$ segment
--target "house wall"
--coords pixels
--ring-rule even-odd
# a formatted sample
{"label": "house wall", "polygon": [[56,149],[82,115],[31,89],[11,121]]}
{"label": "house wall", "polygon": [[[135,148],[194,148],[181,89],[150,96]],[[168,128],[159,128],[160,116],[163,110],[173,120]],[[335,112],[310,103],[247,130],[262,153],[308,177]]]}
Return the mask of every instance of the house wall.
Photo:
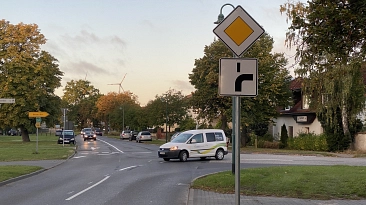
{"label": "house wall", "polygon": [[361,151],[366,152],[366,133],[357,133],[355,137],[354,145],[354,149],[357,151]]}
{"label": "house wall", "polygon": [[[285,124],[287,129],[288,135],[291,136],[291,131],[292,133],[293,138],[294,137],[298,136],[299,133],[310,133],[319,134],[323,133],[323,128],[322,128],[320,123],[317,119],[317,118],[310,124],[296,123],[296,122],[292,116],[282,116],[275,119],[274,120],[275,124],[274,124],[272,129],[274,138],[275,139],[279,140],[280,138],[282,125]],[[292,126],[292,132],[291,129],[290,129]]]}

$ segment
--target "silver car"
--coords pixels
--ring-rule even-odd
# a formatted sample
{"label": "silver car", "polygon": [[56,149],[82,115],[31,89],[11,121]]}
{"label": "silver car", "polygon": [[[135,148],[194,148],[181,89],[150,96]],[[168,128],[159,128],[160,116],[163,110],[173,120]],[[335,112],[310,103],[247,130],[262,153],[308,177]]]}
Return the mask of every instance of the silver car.
{"label": "silver car", "polygon": [[121,132],[120,137],[121,140],[128,139],[131,137],[131,130],[125,130]]}
{"label": "silver car", "polygon": [[142,141],[152,141],[152,137],[150,132],[148,131],[142,131],[138,133],[136,137],[136,143],[140,143]]}

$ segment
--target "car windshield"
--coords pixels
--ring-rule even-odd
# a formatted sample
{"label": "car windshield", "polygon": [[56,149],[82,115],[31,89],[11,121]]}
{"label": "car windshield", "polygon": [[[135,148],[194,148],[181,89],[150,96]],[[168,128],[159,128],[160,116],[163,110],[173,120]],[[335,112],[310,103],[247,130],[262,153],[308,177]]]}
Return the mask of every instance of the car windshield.
{"label": "car windshield", "polygon": [[93,134],[93,131],[85,131],[85,134]]}
{"label": "car windshield", "polygon": [[93,130],[90,128],[84,128],[83,130],[84,132],[91,131]]}
{"label": "car windshield", "polygon": [[141,132],[141,135],[150,135],[150,132]]}
{"label": "car windshield", "polygon": [[170,142],[177,143],[184,143],[194,134],[186,133],[182,133],[178,135]]}
{"label": "car windshield", "polygon": [[72,135],[75,134],[71,131],[65,131],[64,130],[63,135]]}

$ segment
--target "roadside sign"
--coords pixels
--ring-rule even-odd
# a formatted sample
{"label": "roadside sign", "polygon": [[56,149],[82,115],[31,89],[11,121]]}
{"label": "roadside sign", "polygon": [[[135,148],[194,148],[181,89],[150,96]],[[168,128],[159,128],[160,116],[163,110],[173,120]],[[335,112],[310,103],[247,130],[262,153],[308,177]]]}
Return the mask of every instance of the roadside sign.
{"label": "roadside sign", "polygon": [[29,117],[46,117],[50,114],[49,113],[45,112],[29,112]]}
{"label": "roadside sign", "polygon": [[39,117],[37,117],[36,120],[36,122],[41,122],[41,118]]}
{"label": "roadside sign", "polygon": [[264,29],[240,6],[237,6],[213,31],[237,56],[241,56],[247,49],[251,47],[254,42],[264,33]]}
{"label": "roadside sign", "polygon": [[11,98],[0,98],[0,103],[15,103],[15,99]]}
{"label": "roadside sign", "polygon": [[258,92],[258,63],[257,59],[253,58],[220,58],[219,83],[219,95],[224,96],[240,96],[253,97],[257,96]]}
{"label": "roadside sign", "polygon": [[40,122],[36,122],[35,126],[36,128],[40,128],[41,127],[41,123]]}

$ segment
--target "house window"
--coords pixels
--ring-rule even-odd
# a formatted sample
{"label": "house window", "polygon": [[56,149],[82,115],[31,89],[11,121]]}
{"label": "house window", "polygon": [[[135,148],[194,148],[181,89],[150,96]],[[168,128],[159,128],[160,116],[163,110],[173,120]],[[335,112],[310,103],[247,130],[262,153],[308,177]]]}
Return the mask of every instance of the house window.
{"label": "house window", "polygon": [[289,132],[288,133],[289,137],[291,137],[292,139],[293,135],[293,126],[289,126]]}

